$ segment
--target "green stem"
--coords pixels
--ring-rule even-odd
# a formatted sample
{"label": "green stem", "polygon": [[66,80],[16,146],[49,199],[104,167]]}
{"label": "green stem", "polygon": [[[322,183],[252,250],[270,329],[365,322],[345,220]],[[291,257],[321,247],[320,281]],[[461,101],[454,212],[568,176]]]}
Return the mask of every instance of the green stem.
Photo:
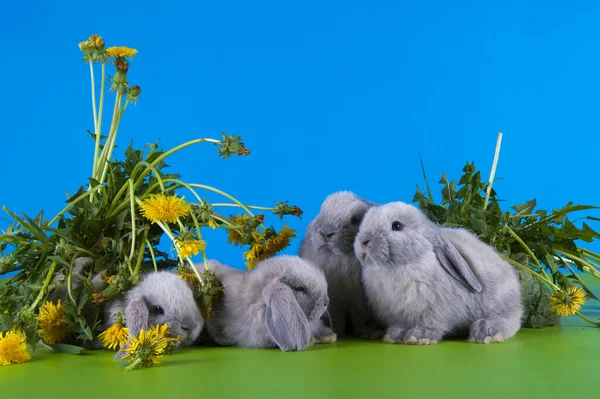
{"label": "green stem", "polygon": [[32,312],[34,311],[38,303],[41,301],[45,294],[45,292],[52,278],[53,273],[55,268],[57,264],[57,261],[53,261],[53,262],[50,267],[50,269],[47,275],[44,283],[36,299],[32,305],[30,306],[29,311]]}
{"label": "green stem", "polygon": [[231,200],[236,203],[236,204],[247,212],[250,216],[254,217],[254,214],[249,210],[247,206],[243,204],[235,198],[229,194],[225,192],[210,186],[198,184],[190,183],[189,186],[194,187],[200,188],[217,193]]}
{"label": "green stem", "polygon": [[[235,207],[239,208],[241,207],[237,204],[219,203],[210,204],[214,207]],[[253,206],[245,206],[249,209],[260,210],[270,211],[274,211],[276,209],[272,207],[271,208],[267,207]]]}
{"label": "green stem", "polygon": [[524,242],[510,227],[506,226],[504,226],[512,237],[518,242],[531,258],[546,278],[547,280],[551,280],[550,279],[544,268],[535,256],[531,250]]}
{"label": "green stem", "polygon": [[502,138],[502,133],[499,131],[498,135],[495,152],[494,159],[490,176],[489,181],[486,192],[486,197],[485,197],[483,209],[485,210],[487,207],[494,179],[499,156]]}
{"label": "green stem", "polygon": [[[139,271],[140,270],[143,259],[144,251],[144,245],[140,245],[140,251],[138,252],[138,256],[134,272],[136,276]],[[145,230],[144,232],[143,241],[147,241],[147,238],[149,230]]]}
{"label": "green stem", "polygon": [[145,241],[145,242],[149,250],[153,262],[154,270],[158,272],[158,268],[154,251],[150,242],[147,238]]}
{"label": "green stem", "polygon": [[70,270],[68,276],[67,280],[67,284],[68,294],[71,301],[74,306],[77,306],[76,302],[72,294],[72,270]]}
{"label": "green stem", "polygon": [[[129,181],[130,195],[130,208],[132,229],[131,233],[132,235],[132,239],[130,255],[130,260],[132,259],[135,251],[136,237],[136,230],[135,207],[135,197],[131,180]],[[132,274],[132,277],[136,275],[137,274]],[[137,267],[136,270],[137,273]]]}
{"label": "green stem", "polygon": [[[94,191],[89,191],[83,193],[64,208],[48,223],[48,226],[50,226],[59,219],[61,215],[62,215],[66,212],[72,207],[76,204],[84,199],[88,196],[92,195]],[[99,187],[100,190],[104,190],[104,187]]]}
{"label": "green stem", "polygon": [[139,364],[141,363],[141,359],[139,357],[137,358],[136,358],[134,362],[127,366],[125,368],[126,371],[129,371],[133,369]]}
{"label": "green stem", "polygon": [[94,128],[96,128],[97,124],[97,117],[98,119],[96,106],[95,87],[95,80],[92,60],[90,58],[89,62],[91,79],[91,86],[92,104],[93,110]]}
{"label": "green stem", "polygon": [[97,180],[98,176],[98,165],[100,148],[101,134],[102,117],[103,113],[103,108],[105,85],[105,62],[102,62],[101,67],[102,72],[101,83],[101,89],[99,107],[98,116],[95,125],[95,140],[94,159],[93,172],[92,177]]}
{"label": "green stem", "polygon": [[596,277],[598,272],[598,267],[591,262],[567,252],[556,250],[556,252],[574,261],[578,261],[596,272],[596,274],[590,273]]}
{"label": "green stem", "polygon": [[509,263],[517,267],[518,267],[527,271],[539,279],[545,282],[551,286],[554,290],[559,291],[560,291],[560,288],[553,283],[547,278],[541,275],[533,270],[529,267],[524,265],[509,258],[505,257],[503,259]]}
{"label": "green stem", "polygon": [[596,322],[593,321],[588,318],[582,314],[578,311],[577,310],[576,315],[577,315],[585,321],[598,327],[600,327],[600,323]]}
{"label": "green stem", "polygon": [[[198,139],[192,140],[175,147],[168,151],[164,153],[151,163],[152,166],[155,167],[166,158],[172,154],[192,145],[193,145],[205,142],[209,142],[217,144],[222,143],[219,140],[202,138]],[[143,179],[148,172],[146,169],[138,179],[135,186],[137,189],[143,180]]]}
{"label": "green stem", "polygon": [[[156,178],[160,186],[162,191],[165,192],[165,188],[164,183],[160,175],[156,169],[149,163],[145,161],[139,161],[136,165],[131,173],[130,177],[127,181],[121,188],[114,198],[109,209],[108,214],[112,216],[112,211],[114,206],[119,203],[119,199],[124,195],[127,189],[128,185],[134,181],[136,173],[141,166],[145,166],[151,170]],[[153,192],[153,185],[152,188],[147,190],[145,194]]]}
{"label": "green stem", "polygon": [[99,176],[100,178],[99,180],[101,184],[104,182],[105,176],[112,154],[116,140],[117,133],[121,115],[120,109],[122,98],[122,94],[117,92],[115,99],[115,103],[113,111],[113,116],[111,126],[107,140],[100,156],[99,170],[103,170]]}

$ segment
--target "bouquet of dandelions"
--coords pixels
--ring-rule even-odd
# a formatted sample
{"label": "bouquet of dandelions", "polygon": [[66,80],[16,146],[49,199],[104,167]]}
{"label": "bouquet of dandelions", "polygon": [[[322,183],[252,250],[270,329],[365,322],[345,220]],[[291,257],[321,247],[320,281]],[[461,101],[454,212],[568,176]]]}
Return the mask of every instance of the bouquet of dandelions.
{"label": "bouquet of dandelions", "polygon": [[[129,337],[124,319],[100,335],[96,330],[101,316],[99,310],[93,323],[82,316],[82,309],[91,304],[98,306],[107,300],[124,293],[139,281],[143,271],[176,268],[180,276],[191,284],[202,305],[203,314],[210,318],[212,300],[222,293],[222,286],[207,267],[202,228],[227,229],[229,244],[248,247],[244,255],[248,268],[286,248],[296,233],[285,225],[278,231],[273,227],[264,227],[264,214],[253,214],[250,208],[273,212],[280,220],[286,215],[302,216],[300,208],[278,201],[273,208],[246,206],[229,194],[210,186],[183,182],[179,175],[164,173],[166,158],[171,154],[199,143],[211,143],[217,147],[217,154],[224,158],[250,155],[239,137],[222,133],[222,139],[201,138],[184,143],[166,152],[161,151],[155,143],[142,150],[127,147],[124,160],[115,160],[113,156],[119,125],[128,106],[137,102],[141,88],[128,82],[128,68],[138,51],[127,47],[105,47],[103,39],[96,34],[78,45],[90,69],[94,130],[90,134],[94,141],[92,176],[89,183],[68,199],[65,208],[50,220],[45,219],[41,211],[34,219],[26,215],[19,216],[2,207],[15,220],[0,236],[0,276],[12,274],[0,282],[0,365],[7,365],[28,360],[39,343],[58,351],[79,353],[84,345],[98,338],[112,350],[130,338],[132,343],[125,358],[131,362],[130,366],[146,366],[154,364],[166,353],[176,337],[169,337],[167,326],[154,326],[137,337]],[[72,289],[74,264],[77,258],[92,258],[93,264],[79,290]],[[109,92],[114,94],[113,116],[106,135],[102,135],[105,90],[107,83]],[[59,284],[67,285],[68,299],[57,303],[47,301],[49,293]],[[172,259],[157,247],[164,236],[169,239],[177,255]],[[210,203],[198,193],[200,189],[229,199],[228,203]],[[100,292],[94,291],[91,278],[101,272],[107,287]],[[242,210],[242,214],[224,215],[218,209],[234,206]],[[175,193],[186,188],[196,199],[190,203]],[[200,254],[204,260],[204,270],[198,270],[190,257]],[[97,101],[95,70],[99,64],[101,70],[99,101]],[[115,66],[114,76],[107,78],[107,66]],[[55,279],[60,273],[65,279]]]}
{"label": "bouquet of dandelions", "polygon": [[556,210],[535,209],[537,204],[535,199],[511,207],[509,211],[502,211],[496,191],[492,188],[501,145],[502,133],[499,133],[489,181],[483,181],[473,162],[466,164],[459,182],[451,181],[442,173],[441,203],[436,203],[428,183],[423,162],[421,165],[426,187],[426,194],[418,188],[413,200],[433,220],[441,225],[449,227],[463,227],[475,233],[482,240],[492,246],[519,271],[524,308],[523,327],[539,328],[559,324],[559,317],[577,316],[594,326],[600,327],[600,322],[592,320],[580,312],[586,299],[600,300],[586,284],[585,279],[600,279],[600,254],[578,245],[582,241],[588,244],[600,238],[600,234],[594,230],[583,220],[579,228],[574,222],[584,219],[596,221],[600,219],[593,216],[584,216],[573,221],[568,218],[574,213],[599,208],[591,205],[577,205],[571,202]]}

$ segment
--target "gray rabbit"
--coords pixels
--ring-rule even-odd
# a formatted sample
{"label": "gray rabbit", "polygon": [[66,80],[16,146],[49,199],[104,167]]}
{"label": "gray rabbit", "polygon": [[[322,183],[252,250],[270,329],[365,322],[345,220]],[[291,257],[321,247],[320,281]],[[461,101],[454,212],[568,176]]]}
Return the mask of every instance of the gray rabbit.
{"label": "gray rabbit", "polygon": [[219,345],[258,348],[279,348],[283,351],[297,351],[305,349],[312,343],[326,343],[335,342],[336,336],[332,331],[321,323],[320,318],[325,313],[328,303],[326,280],[322,272],[311,263],[294,256],[285,256],[281,255],[259,262],[252,271],[244,271],[232,268],[213,260],[208,262],[210,268],[225,287],[224,295],[213,303],[214,315],[207,319],[206,323],[208,336]]}
{"label": "gray rabbit", "polygon": [[384,341],[392,343],[419,344],[434,344],[448,334],[468,335],[469,341],[480,343],[502,342],[511,337],[519,330],[523,311],[518,276],[512,266],[500,258],[496,251],[467,230],[442,228],[431,221],[416,207],[402,202],[395,202],[371,209],[365,216],[354,244],[356,253],[362,264],[365,290],[372,307],[387,329]]}
{"label": "gray rabbit", "polygon": [[299,250],[299,256],[311,261],[323,270],[327,280],[329,296],[331,300],[329,311],[333,324],[333,329],[339,337],[352,334],[358,337],[370,339],[377,339],[382,337],[382,332],[369,325],[370,315],[361,284],[361,265],[355,255],[353,244],[361,222],[365,214],[374,204],[360,198],[353,193],[343,191],[332,194],[326,198],[321,207],[319,215],[309,224]]}
{"label": "gray rabbit", "polygon": [[193,292],[189,285],[174,272],[166,271],[150,272],[136,285],[128,291],[125,295],[110,302],[104,310],[105,320],[104,328],[108,328],[114,324],[118,313],[124,314],[130,335],[138,336],[141,329],[147,329],[151,326],[169,324],[169,333],[174,336],[180,336],[180,342],[175,346],[191,346],[199,336],[204,324],[204,320],[194,298]]}
{"label": "gray rabbit", "polygon": [[[198,308],[191,289],[188,284],[173,272],[166,271],[147,273],[140,282],[129,290],[125,295],[109,301],[100,308],[104,316],[102,325],[98,327],[101,331],[109,328],[115,323],[118,312],[124,314],[130,335],[139,336],[140,329],[148,329],[152,325],[168,324],[170,334],[180,337],[180,342],[174,346],[188,346],[193,344],[199,336],[204,325],[204,321]],[[72,291],[78,290],[85,279],[85,275],[94,263],[94,259],[87,257],[75,259],[72,274]],[[54,278],[54,284],[63,283],[56,286],[49,296],[49,300],[55,302],[59,299],[64,303],[68,298],[66,283],[66,277],[61,273]],[[88,302],[83,309],[83,314],[88,323],[93,323],[98,306]],[[106,286],[101,273],[97,273],[92,280],[92,284],[95,290],[100,291]],[[85,346],[90,349],[97,349],[102,348],[102,344],[95,340]],[[118,358],[123,354],[117,353]]]}

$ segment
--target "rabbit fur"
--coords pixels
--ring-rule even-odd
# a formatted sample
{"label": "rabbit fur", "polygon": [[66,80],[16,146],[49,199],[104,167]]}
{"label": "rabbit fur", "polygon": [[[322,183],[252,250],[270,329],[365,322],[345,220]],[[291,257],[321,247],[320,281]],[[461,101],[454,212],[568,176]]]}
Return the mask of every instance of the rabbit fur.
{"label": "rabbit fur", "polygon": [[281,255],[261,261],[251,271],[244,271],[224,265],[215,260],[208,261],[208,266],[225,287],[224,295],[213,302],[214,315],[206,320],[206,330],[210,338],[219,345],[258,348],[279,348],[283,351],[301,351],[313,343],[325,343],[334,342],[336,338],[335,334],[321,323],[320,318],[325,313],[329,301],[325,276],[316,266],[298,257]]}
{"label": "rabbit fur", "polygon": [[366,213],[374,204],[360,198],[353,193],[345,191],[330,194],[323,203],[317,217],[309,223],[298,253],[299,256],[312,262],[323,270],[327,280],[329,296],[331,301],[329,310],[332,320],[334,332],[339,336],[343,336],[352,334],[358,337],[372,339],[382,338],[383,333],[368,323],[372,319],[366,301],[361,283],[361,264],[355,255],[353,245],[355,237],[358,232],[360,223]]}
{"label": "rabbit fur", "polygon": [[518,275],[512,266],[503,260],[493,248],[484,243],[473,234],[462,228],[443,228],[431,221],[419,210],[410,204],[395,202],[370,209],[364,218],[354,244],[355,251],[363,266],[363,278],[366,295],[376,314],[387,329],[384,341],[392,343],[419,344],[433,344],[449,334],[468,335],[469,341],[480,343],[502,342],[511,337],[519,330],[521,317],[523,312]]}

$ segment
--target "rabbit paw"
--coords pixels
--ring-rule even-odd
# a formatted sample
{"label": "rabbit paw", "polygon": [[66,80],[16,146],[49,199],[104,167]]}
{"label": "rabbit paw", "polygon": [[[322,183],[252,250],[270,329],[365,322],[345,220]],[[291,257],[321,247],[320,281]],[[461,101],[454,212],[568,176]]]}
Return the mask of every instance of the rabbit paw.
{"label": "rabbit paw", "polygon": [[435,344],[442,338],[443,334],[439,331],[423,327],[416,327],[410,329],[404,334],[403,341],[405,344],[414,345],[431,345]]}
{"label": "rabbit paw", "polygon": [[383,342],[394,344],[402,342],[403,338],[404,335],[406,330],[398,326],[392,326],[387,329],[387,330],[383,338]]}
{"label": "rabbit paw", "polygon": [[502,321],[490,319],[481,319],[474,322],[470,327],[469,340],[470,342],[487,344],[492,343],[498,343],[505,342],[506,338],[503,332],[504,328]]}
{"label": "rabbit paw", "polygon": [[326,336],[317,337],[313,337],[311,343],[312,344],[331,344],[336,342],[337,340],[337,335],[334,333],[331,334]]}

